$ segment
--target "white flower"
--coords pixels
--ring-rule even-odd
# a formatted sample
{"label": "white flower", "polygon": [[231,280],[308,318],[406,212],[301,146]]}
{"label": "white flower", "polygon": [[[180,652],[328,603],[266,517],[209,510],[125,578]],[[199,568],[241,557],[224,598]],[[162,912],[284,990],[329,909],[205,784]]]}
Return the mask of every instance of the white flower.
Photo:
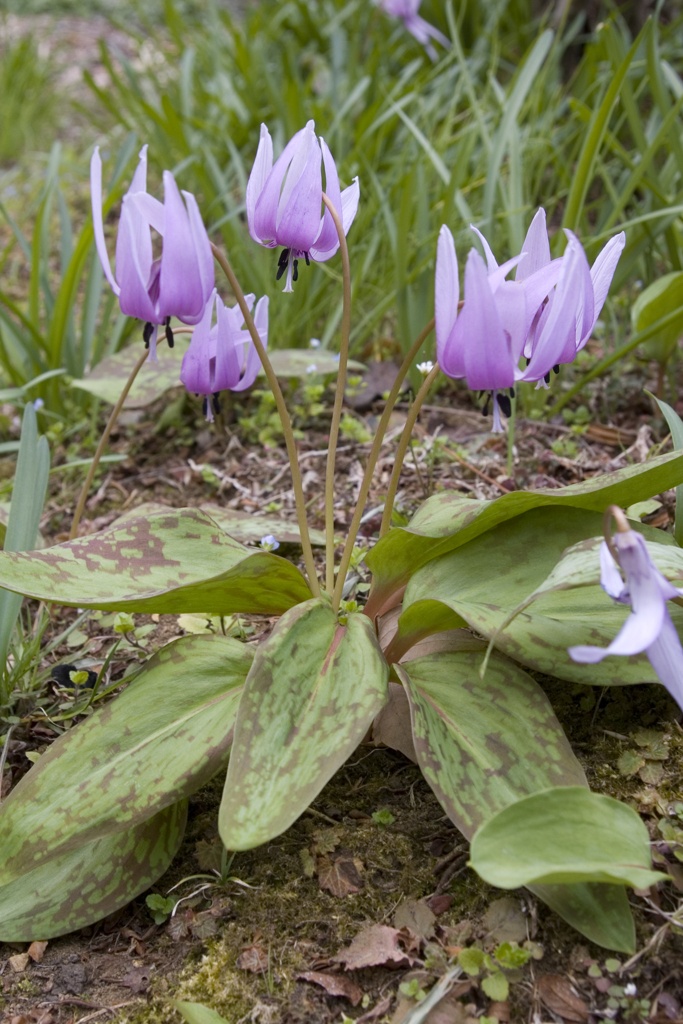
{"label": "white flower", "polygon": [[624,995],[628,997],[634,997],[637,993],[637,989],[635,983],[630,983],[625,986],[624,991]]}
{"label": "white flower", "polygon": [[427,360],[421,363],[417,364],[417,368],[419,372],[426,376],[428,374],[433,370],[434,366],[432,361]]}
{"label": "white flower", "polygon": [[314,363],[310,363],[306,368],[306,373],[308,374],[312,374],[316,373],[318,369],[316,364]]}
{"label": "white flower", "polygon": [[260,545],[263,550],[268,551],[273,551],[279,548],[280,544],[273,535],[266,535],[261,538]]}
{"label": "white flower", "polygon": [[314,348],[318,348],[322,345],[320,340],[316,338],[312,338],[310,341],[310,347]]}

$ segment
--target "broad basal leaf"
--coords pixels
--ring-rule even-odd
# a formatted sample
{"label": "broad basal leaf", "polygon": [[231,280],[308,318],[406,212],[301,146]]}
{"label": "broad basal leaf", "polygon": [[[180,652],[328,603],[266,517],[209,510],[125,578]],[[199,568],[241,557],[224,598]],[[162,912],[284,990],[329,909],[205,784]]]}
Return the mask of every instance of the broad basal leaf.
{"label": "broad basal leaf", "polygon": [[430,560],[450,552],[498,525],[537,507],[579,508],[602,512],[611,504],[626,507],[683,482],[683,452],[673,452],[649,461],[563,488],[511,492],[491,501],[481,501],[446,492],[434,495],[423,504],[406,528],[394,528],[368,554],[365,559],[374,576],[373,587],[365,613],[376,617],[397,601],[396,595],[416,570]]}
{"label": "broad basal leaf", "polygon": [[17,942],[50,939],[93,924],[122,907],[156,881],[168,868],[182,841],[187,814],[187,801],[182,801],[166,808],[133,828],[87,843],[75,850],[54,858],[0,887],[0,941]]}
{"label": "broad basal leaf", "polygon": [[[452,821],[469,840],[492,815],[524,797],[553,786],[585,786],[585,777],[543,691],[533,679],[506,658],[493,654],[485,679],[479,680],[480,653],[474,652],[449,652],[418,659],[394,668],[403,682],[410,701],[415,749],[423,774]],[[601,884],[575,883],[568,885],[533,885],[529,888],[582,934],[611,949],[633,951],[634,927],[623,887]]]}
{"label": "broad basal leaf", "polygon": [[289,562],[269,552],[251,552],[225,534],[209,516],[195,509],[181,509],[134,519],[104,531],[35,552],[0,552],[0,586],[42,600],[79,607],[144,612],[187,612],[279,614],[311,596],[302,574]]}
{"label": "broad basal leaf", "polygon": [[380,651],[370,620],[362,614],[350,614],[346,625],[340,625],[327,599],[308,601],[282,616],[268,640],[258,648],[238,711],[233,748],[219,818],[220,835],[228,849],[249,849],[283,832],[300,815],[357,746],[387,698],[388,667]]}
{"label": "broad basal leaf", "polygon": [[[180,374],[183,356],[189,346],[189,335],[177,335],[175,341],[174,348],[170,349],[164,344],[158,346],[158,362],[144,362],[124,402],[124,408],[140,408],[150,405],[170,389],[181,385]],[[112,405],[117,402],[125,384],[140,354],[139,346],[129,346],[121,351],[100,361],[94,369],[83,379],[73,380],[71,386],[86,391]]]}
{"label": "broad basal leaf", "polygon": [[191,794],[226,765],[238,703],[253,658],[250,650],[238,641],[219,636],[184,637],[162,648],[123,693],[56,740],[0,806],[0,884],[6,884],[34,867],[100,837],[109,836],[148,819],[159,810]]}
{"label": "broad basal leaf", "polygon": [[[606,646],[617,634],[630,609],[611,600],[596,583],[571,590],[549,589],[501,630],[520,603],[544,583],[567,548],[588,539],[589,555],[593,537],[602,532],[602,516],[578,509],[541,508],[526,513],[490,531],[445,556],[430,561],[414,575],[405,591],[404,610],[423,600],[441,601],[464,618],[472,628],[488,638],[495,636],[495,646],[522,664],[566,680],[598,685],[635,683],[657,680],[645,654],[629,658],[608,658],[596,665],[579,665],[571,660],[566,648],[579,644]],[[653,546],[677,552],[669,535],[634,523],[632,527],[642,533]],[[586,583],[585,561],[580,550],[570,557],[580,566],[579,581]],[[670,606],[674,621],[683,627],[683,610]]]}
{"label": "broad basal leaf", "polygon": [[652,870],[649,833],[639,814],[627,805],[606,795],[592,793],[580,785],[548,789],[517,801],[497,813],[480,827],[472,839],[470,865],[488,882],[501,888],[510,889],[534,883],[551,885],[575,882],[602,882],[646,888],[670,876]]}

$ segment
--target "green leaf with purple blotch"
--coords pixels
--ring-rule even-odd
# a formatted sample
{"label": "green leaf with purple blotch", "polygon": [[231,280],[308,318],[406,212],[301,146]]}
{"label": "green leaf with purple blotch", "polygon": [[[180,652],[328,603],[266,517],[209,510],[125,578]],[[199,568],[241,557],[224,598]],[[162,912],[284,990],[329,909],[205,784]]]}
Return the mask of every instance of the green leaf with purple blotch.
{"label": "green leaf with purple blotch", "polygon": [[208,612],[224,615],[235,613],[278,614],[311,597],[306,580],[293,564],[271,552],[252,552],[228,536],[207,514],[195,509],[180,509],[136,518],[107,530],[35,552],[0,552],[0,587],[45,601],[84,608],[164,613]]}
{"label": "green leaf with purple blotch", "polygon": [[252,650],[235,640],[220,636],[189,636],[176,640],[158,651],[126,690],[56,740],[0,806],[0,885],[5,885],[31,869],[94,840],[111,835],[146,820],[161,809],[188,796],[226,766],[238,704],[252,660]]}
{"label": "green leaf with purple blotch", "polygon": [[0,888],[0,942],[19,942],[52,939],[95,923],[124,906],[160,878],[168,868],[182,841],[187,815],[187,802],[181,800],[133,827],[87,843],[26,872]]}
{"label": "green leaf with purple blotch", "polygon": [[346,624],[341,626],[327,598],[308,601],[282,616],[269,638],[257,649],[238,710],[233,747],[219,817],[219,831],[228,849],[248,849],[265,842],[284,831],[303,812],[335,772],[354,751],[387,699],[388,667],[380,649],[370,620],[362,614],[349,614]]}
{"label": "green leaf with purple blotch", "polygon": [[[496,648],[528,667],[559,678],[591,685],[619,685],[657,680],[645,654],[628,658],[611,657],[596,665],[575,664],[566,650],[573,645],[590,644],[606,647],[617,634],[630,609],[611,600],[599,586],[597,573],[589,586],[590,568],[586,571],[595,535],[602,533],[602,517],[597,513],[571,508],[560,509],[550,507],[535,509],[493,529],[445,556],[432,560],[414,574],[404,594],[404,615],[416,604],[425,600],[441,601],[466,620],[470,627],[489,639],[493,637]],[[669,564],[681,555],[668,534],[634,522],[632,527],[643,535]],[[566,549],[576,545],[568,559],[576,579],[583,585],[573,589],[564,589],[557,567]],[[536,600],[513,618],[520,603],[540,587],[546,587]],[[683,609],[669,605],[675,625],[683,626]],[[584,541],[590,550],[581,552]]]}
{"label": "green leaf with purple blotch", "polygon": [[423,503],[406,528],[393,528],[366,556],[366,562],[375,577],[365,613],[375,617],[390,607],[396,595],[416,570],[431,560],[451,552],[489,530],[534,508],[549,506],[559,510],[573,508],[590,510],[601,513],[611,504],[627,507],[683,482],[683,452],[675,451],[648,461],[562,488],[550,488],[531,491],[514,491],[492,500],[476,500],[449,492],[437,493]]}

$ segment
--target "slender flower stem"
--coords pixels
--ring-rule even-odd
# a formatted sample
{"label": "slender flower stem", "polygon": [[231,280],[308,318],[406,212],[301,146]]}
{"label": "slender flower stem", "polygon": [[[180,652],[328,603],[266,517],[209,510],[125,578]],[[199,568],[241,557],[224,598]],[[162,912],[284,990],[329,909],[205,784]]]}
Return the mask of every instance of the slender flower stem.
{"label": "slender flower stem", "polygon": [[327,195],[323,193],[322,198],[333,219],[338,234],[342,261],[343,289],[343,309],[341,329],[340,357],[333,411],[330,427],[326,470],[325,489],[326,574],[326,591],[332,595],[334,588],[334,478],[336,453],[346,380],[350,330],[351,302],[351,281],[348,249],[342,222],[339,214]]}
{"label": "slender flower stem", "polygon": [[369,455],[345,546],[343,551],[333,598],[333,605],[336,609],[340,601],[346,575],[350,562],[360,523],[369,492],[376,465],[392,412],[404,380],[413,362],[424,342],[434,328],[435,321],[433,317],[423,329],[411,347],[398,371],[396,379],[388,397],[382,416],[378,425],[372,447]]}
{"label": "slender flower stem", "polygon": [[126,398],[140,370],[148,357],[148,350],[143,350],[128,379],[111,413],[102,435],[86,477],[75,510],[68,539],[72,540],[76,538],[79,525],[91,485],[108,440]]}
{"label": "slender flower stem", "polygon": [[388,532],[390,526],[393,507],[403,463],[417,417],[430,388],[441,370],[437,362],[425,379],[417,394],[414,402],[409,412],[398,447],[391,478],[386,498],[380,530],[380,539]]}
{"label": "slender flower stem", "polygon": [[227,278],[235,296],[260,359],[269,385],[272,391],[280,418],[290,464],[297,515],[305,565],[311,591],[314,597],[320,597],[321,593],[315,566],[306,516],[305,500],[292,425],[278,381],[260,337],[240,286],[227,258],[219,248],[211,243],[213,254]]}

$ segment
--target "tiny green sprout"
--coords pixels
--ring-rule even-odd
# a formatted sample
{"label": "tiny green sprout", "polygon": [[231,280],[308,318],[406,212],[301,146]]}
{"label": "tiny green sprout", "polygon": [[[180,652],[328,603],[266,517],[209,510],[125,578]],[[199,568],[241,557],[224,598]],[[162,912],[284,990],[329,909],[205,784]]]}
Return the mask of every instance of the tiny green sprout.
{"label": "tiny green sprout", "polygon": [[402,982],[399,987],[400,992],[407,997],[420,1001],[426,997],[426,992],[421,988],[418,979],[414,978],[409,981]]}
{"label": "tiny green sprout", "polygon": [[598,978],[602,977],[602,972],[598,964],[596,963],[590,965],[587,972],[590,977],[594,978]]}
{"label": "tiny green sprout", "polygon": [[621,963],[618,959],[614,958],[608,958],[605,962],[605,970],[609,973],[613,973],[617,971],[621,968]]}
{"label": "tiny green sprout", "polygon": [[217,487],[219,483],[218,477],[212,466],[207,463],[203,463],[200,468],[202,478],[206,484]]}
{"label": "tiny green sprout", "polygon": [[461,950],[457,956],[458,965],[465,973],[471,976],[478,976],[482,967],[485,963],[486,955],[482,950],[475,947],[468,947]]}
{"label": "tiny green sprout", "polygon": [[391,825],[395,821],[395,817],[388,808],[383,808],[372,813],[372,820],[381,828]]}
{"label": "tiny green sprout", "polygon": [[69,679],[76,687],[81,686],[89,682],[89,672],[86,670],[69,671]]}
{"label": "tiny green sprout", "polygon": [[278,501],[269,501],[264,507],[264,511],[268,513],[274,513],[279,512],[282,508],[282,503]]}
{"label": "tiny green sprout", "polygon": [[358,611],[359,607],[357,601],[353,600],[345,600],[340,603],[339,623],[342,625],[346,625],[349,614]]}
{"label": "tiny green sprout", "polygon": [[531,957],[531,952],[526,949],[520,948],[516,942],[504,942],[497,947],[494,952],[494,957],[503,969],[510,970],[514,970],[523,967],[528,962]]}
{"label": "tiny green sprout", "polygon": [[133,618],[129,613],[122,612],[117,614],[115,622],[113,627],[115,632],[125,634],[132,632],[135,628],[135,624]]}
{"label": "tiny green sprout", "polygon": [[154,893],[148,895],[145,902],[152,914],[155,924],[162,924],[171,914],[175,905],[175,900],[171,897],[164,897],[159,894]]}

